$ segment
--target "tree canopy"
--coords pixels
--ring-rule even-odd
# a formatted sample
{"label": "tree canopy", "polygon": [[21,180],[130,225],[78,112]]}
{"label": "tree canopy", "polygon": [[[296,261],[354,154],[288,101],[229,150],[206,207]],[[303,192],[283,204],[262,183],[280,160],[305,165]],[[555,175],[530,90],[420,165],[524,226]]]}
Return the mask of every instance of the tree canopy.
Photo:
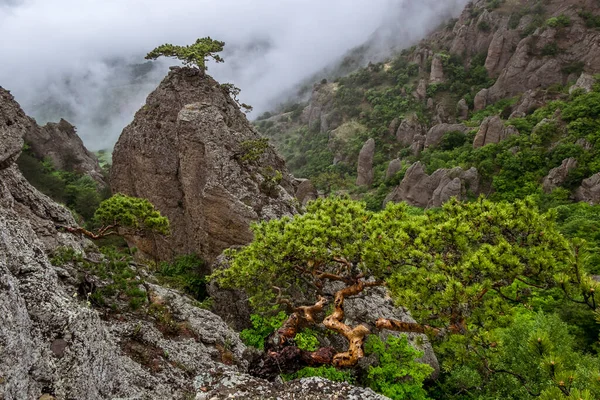
{"label": "tree canopy", "polygon": [[[349,351],[324,360],[338,366],[352,366],[362,355],[362,346],[369,329],[363,325],[351,327],[344,324],[344,300],[374,286],[386,286],[398,305],[409,309],[417,323],[380,319],[376,323],[377,328],[406,332],[426,333],[442,338],[458,335],[466,340],[482,340],[488,331],[508,325],[517,311],[530,307],[531,298],[563,288],[575,300],[595,308],[595,295],[598,285],[581,270],[577,249],[556,229],[553,213],[540,214],[531,200],[495,203],[482,199],[471,203],[449,202],[443,208],[421,213],[404,204],[390,204],[381,212],[369,212],[363,203],[344,198],[318,199],[309,204],[304,214],[253,225],[254,242],[239,250],[230,250],[231,267],[214,274],[221,286],[245,289],[255,310],[266,312],[281,308],[292,314],[278,333],[278,344],[284,343],[302,326],[318,323],[317,316],[323,315],[326,304],[333,299],[334,311],[323,319],[324,326],[348,338],[350,345]],[[345,287],[331,296],[323,288],[328,281],[343,282]]]}
{"label": "tree canopy", "polygon": [[206,63],[210,57],[217,63],[225,62],[218,53],[224,50],[225,43],[221,41],[211,39],[210,37],[198,38],[195,43],[191,45],[181,46],[170,44],[164,44],[159,46],[147,54],[145,58],[155,60],[160,57],[172,57],[182,61],[185,66],[194,66],[203,71],[207,69]]}

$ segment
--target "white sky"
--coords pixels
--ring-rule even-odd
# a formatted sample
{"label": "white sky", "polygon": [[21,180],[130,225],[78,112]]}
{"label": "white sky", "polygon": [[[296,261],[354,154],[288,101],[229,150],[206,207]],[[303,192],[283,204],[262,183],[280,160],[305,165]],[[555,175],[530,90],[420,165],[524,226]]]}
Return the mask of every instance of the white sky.
{"label": "white sky", "polygon": [[[159,73],[150,77],[147,83],[129,88],[125,85],[119,89],[128,91],[127,104],[119,106],[119,112],[104,116],[107,91],[125,81],[108,61],[121,58],[134,63],[144,62],[143,55],[161,43],[189,44],[199,37],[209,36],[226,42],[226,50],[237,50],[222,64],[209,66],[209,73],[222,82],[232,82],[242,89],[242,101],[253,105],[257,113],[274,107],[273,100],[302,80],[334,62],[348,50],[362,43],[378,28],[388,24],[399,29],[398,38],[402,43],[418,39],[450,13],[457,14],[468,0],[46,0],[0,0],[0,86],[12,91],[27,113],[32,113],[40,100],[52,94],[76,112],[72,120],[87,145],[93,149],[111,147],[126,124],[131,121],[133,114],[143,103],[146,96],[175,61],[167,61]],[[257,42],[269,44],[266,52],[247,50]],[[98,117],[110,120],[108,124],[98,125]],[[70,85],[63,83],[68,77]]]}

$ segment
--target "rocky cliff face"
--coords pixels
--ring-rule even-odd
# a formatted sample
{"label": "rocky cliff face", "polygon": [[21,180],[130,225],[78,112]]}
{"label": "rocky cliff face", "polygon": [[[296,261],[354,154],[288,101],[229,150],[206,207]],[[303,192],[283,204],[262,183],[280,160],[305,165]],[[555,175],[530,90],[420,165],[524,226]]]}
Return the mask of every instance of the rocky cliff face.
{"label": "rocky cliff face", "polygon": [[[23,144],[23,137],[29,129],[29,120],[9,93],[0,88],[0,286],[0,398],[6,400],[38,399],[51,400],[78,399],[214,399],[237,398],[260,399],[337,399],[340,395],[358,399],[386,399],[369,390],[318,379],[303,380],[281,385],[253,378],[244,373],[248,363],[244,359],[245,347],[234,332],[217,316],[194,305],[193,301],[177,292],[151,283],[145,283],[144,290],[150,303],[147,307],[166,311],[177,325],[185,327],[178,334],[164,329],[160,315],[143,312],[115,314],[94,308],[83,293],[84,285],[103,283],[89,271],[85,271],[70,261],[51,262],[51,256],[64,248],[69,248],[95,263],[101,261],[92,243],[59,227],[64,226],[75,227],[75,222],[69,211],[38,192],[22,176],[15,163]],[[142,275],[148,273],[131,264],[134,273]]]}
{"label": "rocky cliff face", "polygon": [[227,247],[249,243],[252,237],[249,228],[250,222],[289,215],[295,212],[292,199],[294,191],[292,181],[283,161],[252,127],[224,88],[209,76],[189,68],[172,68],[171,72],[149,97],[144,107],[138,111],[133,122],[124,130],[114,150],[111,183],[113,191],[148,199],[171,221],[172,235],[165,241],[136,238],[135,243],[144,252],[160,258],[168,258],[175,254],[196,253],[211,261]]}

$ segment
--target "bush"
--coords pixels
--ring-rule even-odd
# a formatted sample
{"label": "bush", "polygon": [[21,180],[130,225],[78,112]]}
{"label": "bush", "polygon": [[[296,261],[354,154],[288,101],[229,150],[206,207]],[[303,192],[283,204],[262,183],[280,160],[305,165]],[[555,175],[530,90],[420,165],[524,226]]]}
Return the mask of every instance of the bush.
{"label": "bush", "polygon": [[558,28],[569,27],[571,24],[571,18],[563,14],[559,15],[561,16],[551,18],[546,21],[546,25],[547,25],[554,28]]}
{"label": "bush", "polygon": [[251,321],[253,328],[243,330],[240,333],[240,338],[247,346],[251,346],[264,351],[264,343],[266,338],[272,333],[281,327],[287,317],[284,312],[279,312],[277,315],[268,317],[257,314],[251,315]]}
{"label": "bush", "polygon": [[172,263],[164,262],[160,263],[157,271],[157,275],[162,278],[162,281],[179,289],[199,301],[205,300],[207,296],[206,285],[206,265],[204,261],[196,255],[192,254],[177,257]]}
{"label": "bush", "polygon": [[406,336],[397,337],[391,336],[384,343],[377,335],[370,335],[365,345],[365,353],[369,355],[373,354],[377,357],[378,365],[369,367],[365,383],[374,390],[394,400],[413,399],[426,399],[427,395],[423,387],[424,380],[433,372],[433,368],[429,365],[416,362],[416,358],[422,357],[423,353],[414,349],[409,343]]}

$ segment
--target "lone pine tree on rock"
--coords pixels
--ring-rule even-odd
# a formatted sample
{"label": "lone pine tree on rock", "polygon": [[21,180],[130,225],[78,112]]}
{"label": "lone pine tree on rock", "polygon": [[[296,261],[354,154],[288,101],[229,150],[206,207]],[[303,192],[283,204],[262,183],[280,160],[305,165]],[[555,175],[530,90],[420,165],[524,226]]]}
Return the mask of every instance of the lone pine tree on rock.
{"label": "lone pine tree on rock", "polygon": [[81,233],[94,240],[113,235],[125,236],[130,235],[142,235],[150,233],[154,233],[162,235],[168,235],[170,231],[169,222],[168,218],[161,215],[151,202],[145,199],[128,196],[121,194],[116,194],[106,200],[104,200],[94,214],[93,223],[99,228],[93,231],[79,227],[75,228],[69,227],[65,227],[66,230],[73,233]]}
{"label": "lone pine tree on rock", "polygon": [[183,62],[184,65],[189,66],[196,67],[203,71],[207,69],[206,63],[210,57],[217,63],[223,63],[224,60],[218,53],[224,50],[225,43],[221,41],[211,39],[210,37],[198,38],[194,44],[185,46],[180,46],[167,43],[159,46],[146,55],[145,59],[155,60],[161,57],[173,57]]}
{"label": "lone pine tree on rock", "polygon": [[[252,305],[258,313],[285,309],[290,317],[265,345],[266,354],[256,373],[270,378],[291,363],[300,368],[306,365],[332,364],[337,367],[353,367],[363,355],[363,344],[370,330],[366,325],[350,326],[345,323],[343,301],[375,286],[385,286],[399,305],[407,308],[418,322],[410,323],[382,318],[374,321],[376,328],[405,332],[423,333],[442,338],[455,335],[471,338],[500,325],[510,318],[516,305],[527,304],[533,294],[540,295],[554,288],[571,288],[571,295],[593,306],[596,284],[579,269],[576,254],[571,245],[556,229],[552,215],[539,213],[530,200],[511,203],[495,203],[482,199],[472,203],[449,202],[441,209],[417,215],[405,204],[389,204],[382,212],[369,212],[364,204],[343,198],[317,200],[310,204],[304,214],[253,225],[254,241],[243,249],[230,251],[231,267],[213,274],[221,286],[244,289],[248,294]],[[294,344],[294,338],[301,329],[320,322],[327,328],[345,337],[349,343],[348,351],[335,354],[328,348],[312,352],[300,351]],[[333,300],[333,312],[325,316],[326,305]],[[331,294],[331,282],[342,286]],[[310,306],[302,305],[314,301]]]}

